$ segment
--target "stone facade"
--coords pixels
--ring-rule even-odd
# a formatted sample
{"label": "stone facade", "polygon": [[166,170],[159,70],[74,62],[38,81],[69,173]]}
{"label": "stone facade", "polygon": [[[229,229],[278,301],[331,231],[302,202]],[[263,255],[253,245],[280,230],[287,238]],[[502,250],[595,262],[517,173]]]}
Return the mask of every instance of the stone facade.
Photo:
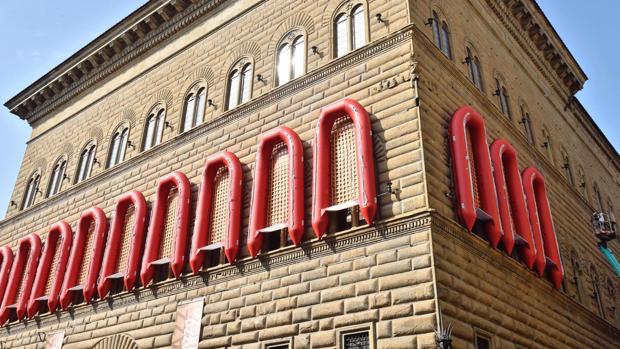
{"label": "stone facade", "polygon": [[[534,2],[477,0],[470,2],[383,0],[353,1],[310,0],[162,1],[149,2],[69,60],[68,64],[31,85],[35,98],[17,96],[6,104],[33,127],[6,219],[0,223],[0,244],[16,248],[18,239],[35,231],[44,242],[50,225],[62,219],[74,227],[83,211],[97,205],[112,219],[115,198],[132,189],[141,191],[152,207],[158,179],[175,170],[184,172],[192,184],[190,228],[192,232],[201,173],[207,156],[227,149],[239,157],[244,171],[241,250],[236,265],[217,265],[196,276],[187,269],[179,280],[170,279],[52,314],[44,314],[0,328],[2,348],[47,348],[60,330],[64,334],[62,348],[121,347],[153,348],[180,347],[174,338],[179,304],[203,297],[200,348],[262,348],[287,342],[291,348],[344,348],[340,336],[351,331],[369,331],[373,348],[435,348],[435,331],[440,323],[454,325],[453,347],[473,348],[476,333],[492,339],[493,348],[613,348],[620,344],[619,284],[616,276],[598,251],[589,220],[593,211],[608,210],[620,193],[620,158],[576,100],[570,98],[586,79]],[[521,166],[534,165],[545,175],[566,277],[562,291],[456,223],[446,127],[456,108],[467,103],[484,115],[489,138],[506,138],[518,149]],[[379,208],[376,223],[329,234],[317,241],[311,227],[313,138],[321,108],[345,97],[357,100],[371,115]],[[305,230],[301,247],[288,246],[251,258],[245,245],[256,156],[260,135],[283,124],[298,133],[304,146]],[[342,8],[360,3],[364,7],[367,44],[336,59],[333,28],[334,15]],[[276,53],[279,40],[292,29],[302,30],[306,39],[306,72],[300,78],[276,87]],[[226,81],[232,65],[242,57],[254,64],[251,100],[226,111]],[[198,83],[207,88],[208,105],[202,125],[181,133],[183,104],[189,90]],[[155,105],[165,107],[167,124],[161,144],[142,152],[144,122]],[[129,145],[122,163],[106,169],[112,135],[121,124],[129,125]],[[432,27],[433,10],[450,25],[451,60],[434,46]],[[88,180],[75,184],[80,154],[88,141],[95,141],[97,161]],[[467,78],[465,45],[473,46],[482,63],[483,91],[478,90]],[[61,156],[67,159],[67,169],[60,193],[45,199],[53,165]],[[494,92],[496,75],[509,87],[512,120],[502,115]],[[31,208],[19,209],[31,174],[41,173],[40,192]],[[521,104],[530,112],[535,132],[535,145],[529,144],[519,120]],[[574,186],[565,179],[561,151],[570,153]],[[607,206],[601,209],[592,191],[595,182]],[[593,272],[597,275],[601,297],[594,297]],[[575,275],[570,262],[574,256],[582,267]],[[552,49],[541,47],[536,26]],[[589,170],[582,187],[579,168]],[[543,149],[542,129],[551,137]],[[596,301],[602,299],[603,314]],[[618,251],[617,241],[609,244]]]}

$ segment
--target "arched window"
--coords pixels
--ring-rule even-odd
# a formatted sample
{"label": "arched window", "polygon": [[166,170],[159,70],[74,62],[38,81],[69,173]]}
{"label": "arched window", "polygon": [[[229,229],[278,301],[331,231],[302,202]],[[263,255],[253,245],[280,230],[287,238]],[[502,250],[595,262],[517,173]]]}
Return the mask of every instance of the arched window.
{"label": "arched window", "polygon": [[572,172],[572,170],[569,158],[567,154],[563,149],[562,152],[562,168],[564,172],[564,175],[567,180],[572,187],[574,184],[574,180]]}
{"label": "arched window", "polygon": [[276,78],[276,86],[282,85],[293,79],[299,77],[304,74],[305,70],[305,51],[306,53],[304,36],[298,31],[293,31],[285,36],[285,37],[281,42],[278,49],[276,67],[277,65]]}
{"label": "arched window", "polygon": [[474,226],[479,223],[476,230],[477,233],[481,227],[492,247],[497,247],[502,237],[501,222],[493,176],[489,149],[486,139],[486,132],[483,118],[472,108],[467,105],[458,109],[453,115],[449,128],[451,153],[454,171],[453,175],[456,192],[457,206],[457,216],[469,231],[474,231]]}
{"label": "arched window", "polygon": [[191,192],[190,184],[185,174],[178,170],[161,178],[158,183],[155,202],[153,206],[146,241],[144,256],[142,260],[142,264],[140,277],[143,285],[147,285],[157,276],[161,275],[167,278],[170,270],[176,278],[180,277],[185,263],[184,258],[188,233],[190,196]]}
{"label": "arched window", "polygon": [[501,112],[510,119],[512,119],[509,103],[509,99],[508,95],[507,90],[498,77],[496,80],[496,90],[493,94],[498,97],[498,100]]}
{"label": "arched window", "polygon": [[598,311],[599,315],[603,318],[605,317],[602,301],[602,296],[600,290],[599,279],[598,274],[593,264],[590,268],[590,278],[593,294],[592,294],[595,304],[594,304]]}
{"label": "arched window", "polygon": [[237,67],[231,71],[228,77],[227,106],[227,109],[232,109],[241,104],[245,103],[251,98],[252,86],[252,80],[253,74],[252,63],[248,63],[243,60],[237,63]]}
{"label": "arched window", "polygon": [[[261,136],[256,159],[255,172],[250,218],[248,242],[248,249],[254,258],[261,251],[265,234],[269,240],[267,249],[275,249],[281,247],[287,242],[286,231],[288,231],[288,238],[296,245],[300,245],[303,232],[304,203],[303,166],[303,147],[298,135],[288,127],[281,126]],[[272,234],[276,231],[280,234]]]}
{"label": "arched window", "polygon": [[432,23],[433,35],[435,44],[442,52],[447,57],[451,59],[451,46],[450,33],[448,25],[445,20],[441,20],[439,16],[436,11],[433,11],[432,16]]}
{"label": "arched window", "polygon": [[93,165],[96,161],[96,144],[94,141],[90,141],[83,149],[80,155],[76,177],[75,183],[78,183],[89,178],[91,174]]}
{"label": "arched window", "polygon": [[[350,99],[343,99],[322,108],[319,118],[314,138],[313,205],[312,226],[316,236],[320,239],[327,230],[330,220],[330,215],[341,215],[347,211],[351,212],[351,226],[357,225],[358,216],[362,216],[367,224],[372,224],[377,208],[376,182],[374,168],[374,154],[372,140],[372,130],[368,113],[357,101]],[[338,224],[337,229],[341,230],[349,227]]]}
{"label": "arched window", "polygon": [[145,129],[143,139],[143,145],[142,147],[143,151],[147,150],[161,143],[164,129],[166,123],[165,118],[165,109],[162,107],[155,107],[151,112],[147,118],[145,122]]}
{"label": "arched window", "polygon": [[542,143],[540,147],[545,148],[548,159],[552,162],[553,162],[552,143],[550,134],[548,130],[544,127],[542,129]]}
{"label": "arched window", "polygon": [[535,141],[534,136],[531,119],[529,114],[521,104],[520,108],[521,114],[521,120],[518,122],[523,126],[524,132],[524,133],[528,141],[531,145],[535,145]]}
{"label": "arched window", "polygon": [[587,198],[588,195],[587,190],[587,185],[586,180],[585,173],[582,166],[580,164],[578,167],[578,183],[579,189],[584,198]]}
{"label": "arched window", "polygon": [[535,271],[541,276],[546,274],[553,284],[557,289],[561,288],[564,274],[555,231],[551,214],[544,178],[540,172],[534,167],[528,167],[523,171],[522,178],[529,216],[530,224],[532,228],[536,247],[536,259],[534,267]]}
{"label": "arched window", "polygon": [[593,204],[594,206],[598,206],[599,212],[604,212],[604,205],[602,197],[597,183],[593,183],[593,200],[594,200]]}
{"label": "arched window", "polygon": [[466,61],[468,69],[468,75],[470,80],[479,90],[483,91],[483,85],[481,69],[481,65],[478,56],[473,53],[470,47],[466,47],[467,56]]}
{"label": "arched window", "polygon": [[206,106],[206,88],[198,86],[193,88],[188,95],[185,100],[183,121],[182,126],[181,133],[189,130],[200,124],[204,121],[204,117]]}
{"label": "arched window", "polygon": [[126,126],[122,126],[117,129],[112,137],[111,141],[107,167],[110,168],[118,164],[124,160],[125,155],[128,143],[129,128]]}
{"label": "arched window", "polygon": [[583,300],[583,293],[581,281],[580,277],[581,273],[581,268],[577,254],[573,251],[571,254],[571,266],[573,275],[572,282],[574,285],[577,298],[581,303]]}
{"label": "arched window", "polygon": [[335,57],[340,57],[353,50],[360,48],[366,44],[366,23],[364,10],[364,6],[362,4],[358,4],[351,7],[343,7],[335,17],[334,24],[334,29]]}
{"label": "arched window", "polygon": [[22,204],[22,210],[28,208],[34,204],[36,197],[39,192],[40,176],[41,178],[40,174],[37,170],[30,178],[27,183],[26,190],[23,197]]}
{"label": "arched window", "polygon": [[60,158],[53,167],[47,192],[47,197],[50,197],[60,192],[62,185],[63,181],[67,178],[65,174],[66,166],[67,162],[65,158]]}

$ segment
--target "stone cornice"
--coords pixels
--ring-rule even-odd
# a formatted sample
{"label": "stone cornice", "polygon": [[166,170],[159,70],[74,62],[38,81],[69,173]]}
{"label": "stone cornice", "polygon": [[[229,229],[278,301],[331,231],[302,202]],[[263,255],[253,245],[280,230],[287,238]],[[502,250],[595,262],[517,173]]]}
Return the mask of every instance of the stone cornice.
{"label": "stone cornice", "polygon": [[533,0],[486,0],[487,3],[517,42],[528,55],[540,71],[545,75],[549,73],[555,74],[554,79],[565,88],[569,95],[573,95],[583,87],[587,77],[538,6]]}
{"label": "stone cornice", "polygon": [[313,239],[302,243],[300,247],[290,246],[270,252],[256,258],[248,257],[238,261],[233,265],[222,265],[209,269],[204,273],[197,275],[185,275],[178,279],[159,283],[152,287],[141,287],[132,292],[124,292],[102,300],[97,300],[89,304],[81,304],[64,311],[58,311],[53,314],[36,315],[33,320],[10,324],[0,329],[0,337],[18,334],[23,332],[85,317],[94,313],[106,312],[155,299],[172,296],[182,293],[224,283],[228,281],[319,258],[354,249],[358,249],[384,241],[423,232],[429,229],[431,221],[428,212],[413,216],[406,216],[377,222],[372,226],[366,226],[325,236],[322,240]]}
{"label": "stone cornice", "polygon": [[196,20],[227,0],[153,0],[142,6],[75,54],[4,104],[13,113],[32,124],[71,99],[115,72],[170,37],[188,26]]}
{"label": "stone cornice", "polygon": [[24,210],[9,216],[9,212],[6,219],[0,221],[0,231],[13,224],[17,224],[22,220],[42,212],[49,206],[62,203],[78,195],[87,188],[91,188],[140,166],[153,159],[159,159],[165,154],[173,152],[184,145],[201,138],[227,124],[235,121],[268,105],[276,103],[284,98],[315,84],[328,79],[332,76],[359,63],[367,60],[404,43],[410,43],[411,38],[414,34],[413,25],[408,25],[402,29],[370,43],[363,47],[311,71],[297,79],[252,99],[248,102],[236,108],[225,112],[215,119],[206,122],[186,132],[179,134],[168,140],[121,163],[71,187]]}

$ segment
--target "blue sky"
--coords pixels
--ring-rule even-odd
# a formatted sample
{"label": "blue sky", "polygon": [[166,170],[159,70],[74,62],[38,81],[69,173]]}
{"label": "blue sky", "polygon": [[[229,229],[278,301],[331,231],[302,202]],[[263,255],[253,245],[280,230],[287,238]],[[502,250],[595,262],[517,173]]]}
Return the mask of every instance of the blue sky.
{"label": "blue sky", "polygon": [[[145,2],[144,0],[94,0],[84,1],[72,0],[5,2],[0,13],[0,100],[2,104]],[[578,97],[616,148],[620,150],[620,123],[614,119],[613,104],[620,99],[620,66],[615,62],[620,55],[620,47],[615,26],[620,9],[620,2],[590,0],[585,7],[583,1],[573,0],[539,0],[539,4],[589,78],[583,91],[578,93]],[[0,217],[4,216],[12,191],[30,133],[30,129],[26,122],[11,114],[4,107],[0,107],[0,162],[2,166],[0,173]]]}

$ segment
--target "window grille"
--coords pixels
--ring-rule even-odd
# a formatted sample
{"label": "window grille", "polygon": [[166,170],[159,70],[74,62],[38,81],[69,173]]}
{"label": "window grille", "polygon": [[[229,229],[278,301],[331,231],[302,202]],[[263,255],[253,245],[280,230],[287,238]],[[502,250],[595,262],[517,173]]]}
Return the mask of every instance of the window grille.
{"label": "window grille", "polygon": [[344,334],[342,339],[343,345],[343,349],[370,349],[370,340],[368,330],[363,332],[358,332],[354,333]]}
{"label": "window grille", "polygon": [[288,152],[286,144],[280,141],[273,149],[272,157],[270,166],[268,204],[267,227],[283,223],[287,224],[288,212],[289,175]]}
{"label": "window grille", "polygon": [[169,193],[167,203],[167,209],[161,237],[159,253],[157,259],[166,258],[174,254],[173,250],[176,226],[179,200],[177,200],[178,194],[178,189],[174,186]]}
{"label": "window grille", "polygon": [[330,207],[358,199],[358,180],[356,155],[357,153],[355,127],[349,116],[344,115],[336,119],[333,126],[330,137],[331,165],[332,172],[331,177],[331,189],[330,191],[331,199]]}
{"label": "window grille", "polygon": [[60,262],[61,248],[61,244],[63,240],[62,236],[59,235],[55,243],[53,256],[51,262],[49,273],[48,273],[44,291],[43,295],[50,295],[51,291],[54,281],[57,276]]}
{"label": "window grille", "polygon": [[227,233],[229,209],[228,208],[229,177],[229,173],[226,167],[220,167],[215,175],[213,195],[212,214],[209,230],[211,232],[210,243],[214,243],[224,241]]}
{"label": "window grille", "polygon": [[78,279],[78,285],[85,285],[88,279],[89,267],[91,263],[92,258],[95,239],[95,232],[96,224],[93,220],[90,225],[88,230],[84,247],[83,251],[82,260],[80,264],[80,269]]}
{"label": "window grille", "polygon": [[121,231],[121,236],[119,240],[120,245],[113,248],[121,248],[117,256],[116,269],[114,273],[124,273],[127,269],[128,262],[132,239],[132,235],[135,223],[136,217],[136,211],[134,205],[129,205],[126,212],[122,230]]}

